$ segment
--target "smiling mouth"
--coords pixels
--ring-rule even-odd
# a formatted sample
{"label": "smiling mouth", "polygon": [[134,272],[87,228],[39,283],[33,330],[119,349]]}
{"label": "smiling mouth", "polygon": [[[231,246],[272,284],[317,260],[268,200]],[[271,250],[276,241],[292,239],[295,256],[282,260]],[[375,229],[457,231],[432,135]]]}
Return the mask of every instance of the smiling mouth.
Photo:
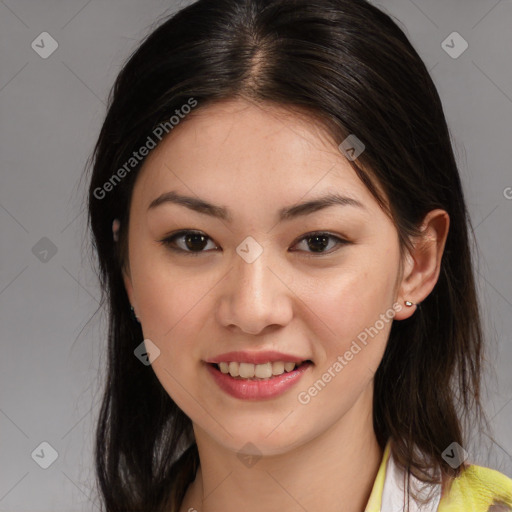
{"label": "smiling mouth", "polygon": [[244,380],[261,381],[268,380],[286,373],[290,373],[305,365],[313,364],[311,360],[307,360],[300,362],[290,362],[276,361],[259,364],[232,362],[208,363],[215,369],[224,374],[228,375],[237,380]]}

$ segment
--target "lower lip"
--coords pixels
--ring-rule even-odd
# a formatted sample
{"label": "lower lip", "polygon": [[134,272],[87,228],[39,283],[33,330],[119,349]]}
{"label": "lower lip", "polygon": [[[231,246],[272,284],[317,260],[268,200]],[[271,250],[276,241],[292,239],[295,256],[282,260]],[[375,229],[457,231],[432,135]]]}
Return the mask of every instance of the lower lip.
{"label": "lower lip", "polygon": [[286,372],[280,375],[263,380],[254,380],[233,378],[230,374],[224,374],[214,366],[212,364],[206,363],[207,368],[220,388],[228,394],[236,398],[248,400],[259,400],[272,398],[282,394],[296,384],[313,363],[307,362],[290,372]]}

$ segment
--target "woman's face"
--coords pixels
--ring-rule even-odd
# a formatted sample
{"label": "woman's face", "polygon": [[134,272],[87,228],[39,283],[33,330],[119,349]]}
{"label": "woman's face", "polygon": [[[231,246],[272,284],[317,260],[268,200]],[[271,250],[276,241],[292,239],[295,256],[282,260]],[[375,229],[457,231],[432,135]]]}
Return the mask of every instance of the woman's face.
{"label": "woman's face", "polygon": [[[395,311],[401,309],[398,233],[392,223],[357,176],[341,151],[310,122],[272,106],[232,100],[197,109],[149,154],[134,187],[130,211],[129,238],[129,269],[125,281],[129,297],[141,322],[144,336],[161,351],[151,365],[165,390],[194,423],[194,428],[227,448],[237,450],[250,441],[263,454],[278,454],[309,441],[349,417],[356,408],[370,417],[374,373],[381,361]],[[326,206],[298,206],[329,195],[345,198]],[[261,375],[257,380],[230,376],[210,363],[223,361],[222,370]],[[285,362],[311,361],[289,372],[282,370]],[[184,195],[190,200],[171,200]],[[268,379],[270,370],[279,375]]]}

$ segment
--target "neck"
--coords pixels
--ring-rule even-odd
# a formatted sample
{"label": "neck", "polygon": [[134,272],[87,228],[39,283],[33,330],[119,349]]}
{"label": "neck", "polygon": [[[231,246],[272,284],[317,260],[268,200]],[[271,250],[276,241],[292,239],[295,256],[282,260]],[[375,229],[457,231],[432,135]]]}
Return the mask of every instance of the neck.
{"label": "neck", "polygon": [[262,456],[253,466],[245,467],[235,453],[218,444],[203,431],[194,426],[200,459],[200,465],[194,481],[187,490],[180,511],[215,512],[233,512],[237,511],[254,512],[264,510],[287,510],[291,511],[318,510],[325,512],[362,511],[367,504],[383,454],[375,436],[371,411],[371,393],[362,394],[349,411],[327,430],[294,449],[280,455]]}

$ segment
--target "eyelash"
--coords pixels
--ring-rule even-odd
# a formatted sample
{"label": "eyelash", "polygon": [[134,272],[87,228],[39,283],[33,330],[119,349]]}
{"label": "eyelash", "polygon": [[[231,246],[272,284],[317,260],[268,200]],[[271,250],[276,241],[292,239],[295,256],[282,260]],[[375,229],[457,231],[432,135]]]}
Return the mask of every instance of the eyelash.
{"label": "eyelash", "polygon": [[[202,232],[191,230],[182,230],[159,241],[161,243],[173,252],[184,254],[188,256],[198,256],[209,251],[200,250],[202,251],[191,251],[178,248],[173,246],[174,240],[190,234],[195,235],[204,235],[209,240],[213,240]],[[323,236],[335,240],[338,246],[348,245],[350,242],[337,236],[331,234],[327,232],[318,231],[307,233],[295,241],[293,245],[295,245],[300,242],[316,236]],[[330,254],[339,249],[334,248],[327,252],[322,252],[316,253],[309,251],[310,254],[305,257],[317,257]]]}

